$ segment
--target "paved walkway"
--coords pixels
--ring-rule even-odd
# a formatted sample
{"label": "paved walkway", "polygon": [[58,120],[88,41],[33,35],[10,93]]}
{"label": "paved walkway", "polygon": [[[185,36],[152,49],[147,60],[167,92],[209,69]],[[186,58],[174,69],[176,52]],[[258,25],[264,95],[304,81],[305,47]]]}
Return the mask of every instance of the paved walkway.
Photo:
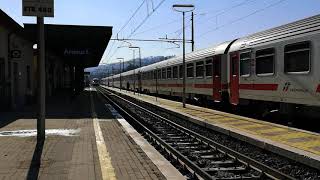
{"label": "paved walkway", "polygon": [[[36,127],[36,121],[34,118],[34,113],[18,113],[11,116],[7,115],[5,119],[0,118],[3,125],[0,133],[6,131],[6,132],[0,135],[0,179],[52,179],[101,179],[100,165],[98,160],[92,120],[88,111],[81,114],[81,115],[74,113],[83,108],[77,105],[80,104],[86,106],[89,97],[87,94],[83,94],[71,102],[61,105],[56,108],[50,105],[48,109],[49,118],[46,122],[46,127],[52,135],[47,135],[45,143],[41,144],[37,143],[36,138],[32,133]],[[62,110],[61,106],[65,106],[64,111],[54,111],[57,110]]]}
{"label": "paved walkway", "polygon": [[[36,129],[36,122],[34,113],[8,113],[4,116],[0,115],[0,180],[15,179],[74,179],[113,179],[105,177],[101,170],[105,164],[100,165],[101,159],[106,157],[102,154],[99,154],[97,143],[97,133],[94,127],[94,121],[92,117],[90,98],[90,93],[88,90],[72,100],[67,99],[56,99],[53,105],[48,105],[48,117],[46,122],[47,136],[44,144],[37,143],[34,130]],[[98,98],[96,93],[92,91],[92,96],[96,113],[96,117],[101,130],[106,149],[110,155],[111,161],[110,166],[114,169],[115,179],[166,179],[163,175],[142,150],[127,134],[121,126],[106,109],[103,103]]]}

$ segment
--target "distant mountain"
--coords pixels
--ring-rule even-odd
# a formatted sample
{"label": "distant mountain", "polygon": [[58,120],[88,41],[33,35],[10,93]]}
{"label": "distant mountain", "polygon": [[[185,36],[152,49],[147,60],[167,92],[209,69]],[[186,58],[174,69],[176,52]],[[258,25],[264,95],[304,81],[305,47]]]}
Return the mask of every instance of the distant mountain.
{"label": "distant mountain", "polygon": [[[100,79],[106,77],[111,74],[116,74],[120,73],[120,63],[113,63],[111,64],[107,64],[99,65],[98,67],[94,67],[85,69],[85,72],[90,72],[90,79],[94,78],[98,78]],[[174,57],[175,56],[152,56],[150,57],[142,58],[141,61],[142,66],[146,66],[152,64]],[[124,70],[123,72],[125,72],[139,67],[139,58],[135,58],[137,59],[126,61],[125,60],[124,65],[122,63],[121,67],[121,69],[123,68],[122,66],[124,66]]]}

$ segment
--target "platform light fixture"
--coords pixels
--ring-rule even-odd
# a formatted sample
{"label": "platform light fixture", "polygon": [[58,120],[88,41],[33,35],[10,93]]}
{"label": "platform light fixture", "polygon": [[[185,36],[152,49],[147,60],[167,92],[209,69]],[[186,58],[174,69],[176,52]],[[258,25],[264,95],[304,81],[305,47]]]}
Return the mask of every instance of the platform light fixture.
{"label": "platform light fixture", "polygon": [[182,96],[183,108],[187,107],[186,106],[186,71],[185,54],[185,13],[188,12],[192,12],[195,8],[195,6],[191,4],[175,4],[172,6],[173,10],[174,10],[178,12],[182,12],[183,18],[183,24],[182,22],[183,30],[183,69],[183,92]]}
{"label": "platform light fixture", "polygon": [[[142,80],[141,71],[142,64],[141,59],[141,48],[137,46],[129,46],[130,49],[139,49],[139,75],[141,78]],[[139,91],[140,93],[141,91],[141,86],[139,86]],[[139,85],[139,83],[137,84]]]}
{"label": "platform light fixture", "polygon": [[[124,69],[124,58],[117,58],[120,62],[120,92],[122,89],[122,73]],[[121,68],[121,64],[123,64],[123,68]],[[122,59],[122,63],[121,61]]]}

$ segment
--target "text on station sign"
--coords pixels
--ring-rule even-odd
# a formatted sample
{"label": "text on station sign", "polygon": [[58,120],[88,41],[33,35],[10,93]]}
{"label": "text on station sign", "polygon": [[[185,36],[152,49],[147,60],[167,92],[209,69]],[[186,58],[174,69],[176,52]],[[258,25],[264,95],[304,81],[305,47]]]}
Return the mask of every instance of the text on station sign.
{"label": "text on station sign", "polygon": [[53,17],[54,15],[54,1],[52,0],[23,0],[23,16],[28,16],[47,17]]}

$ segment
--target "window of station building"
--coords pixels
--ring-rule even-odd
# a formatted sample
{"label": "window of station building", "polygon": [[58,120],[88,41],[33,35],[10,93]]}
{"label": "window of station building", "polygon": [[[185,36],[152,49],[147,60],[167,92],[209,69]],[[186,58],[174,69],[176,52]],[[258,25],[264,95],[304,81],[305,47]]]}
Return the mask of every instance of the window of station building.
{"label": "window of station building", "polygon": [[174,66],[173,69],[173,74],[172,78],[174,78],[174,79],[178,78],[178,66]]}
{"label": "window of station building", "polygon": [[183,77],[183,71],[184,73],[183,69],[183,65],[179,65],[179,78],[182,79]]}
{"label": "window of station building", "polygon": [[170,67],[168,68],[167,69],[167,79],[171,79],[172,77],[172,68]]}
{"label": "window of station building", "polygon": [[206,62],[205,69],[206,78],[207,77],[211,77],[212,75],[212,59],[208,59],[204,62]]}
{"label": "window of station building", "polygon": [[202,61],[198,62],[196,62],[196,77],[199,78],[203,78],[204,74],[204,62]]}
{"label": "window of station building", "polygon": [[26,66],[27,81],[26,83],[28,83],[26,85],[27,89],[31,89],[31,77],[30,66]]}
{"label": "window of station building", "polygon": [[265,49],[256,51],[256,73],[258,76],[261,75],[273,75],[274,73],[274,66],[275,52],[274,48],[267,48],[269,49]]}
{"label": "window of station building", "polygon": [[240,75],[243,76],[250,76],[250,72],[251,64],[250,65],[251,57],[251,52],[243,52],[245,53],[241,53],[240,56]]}
{"label": "window of station building", "polygon": [[4,58],[0,58],[0,84],[5,81],[5,63]]}
{"label": "window of station building", "polygon": [[166,75],[166,68],[163,68],[162,71],[162,79],[166,79],[167,78]]}
{"label": "window of station building", "polygon": [[8,77],[10,80],[11,76],[11,62],[9,60],[8,65]]}
{"label": "window of station building", "polygon": [[189,78],[193,78],[194,76],[194,64],[192,63],[188,63],[187,66],[187,77]]}
{"label": "window of station building", "polygon": [[289,44],[291,45],[286,45],[284,51],[284,69],[286,73],[308,73],[310,70],[310,53],[311,51],[310,46],[310,42],[299,42],[301,43]]}

